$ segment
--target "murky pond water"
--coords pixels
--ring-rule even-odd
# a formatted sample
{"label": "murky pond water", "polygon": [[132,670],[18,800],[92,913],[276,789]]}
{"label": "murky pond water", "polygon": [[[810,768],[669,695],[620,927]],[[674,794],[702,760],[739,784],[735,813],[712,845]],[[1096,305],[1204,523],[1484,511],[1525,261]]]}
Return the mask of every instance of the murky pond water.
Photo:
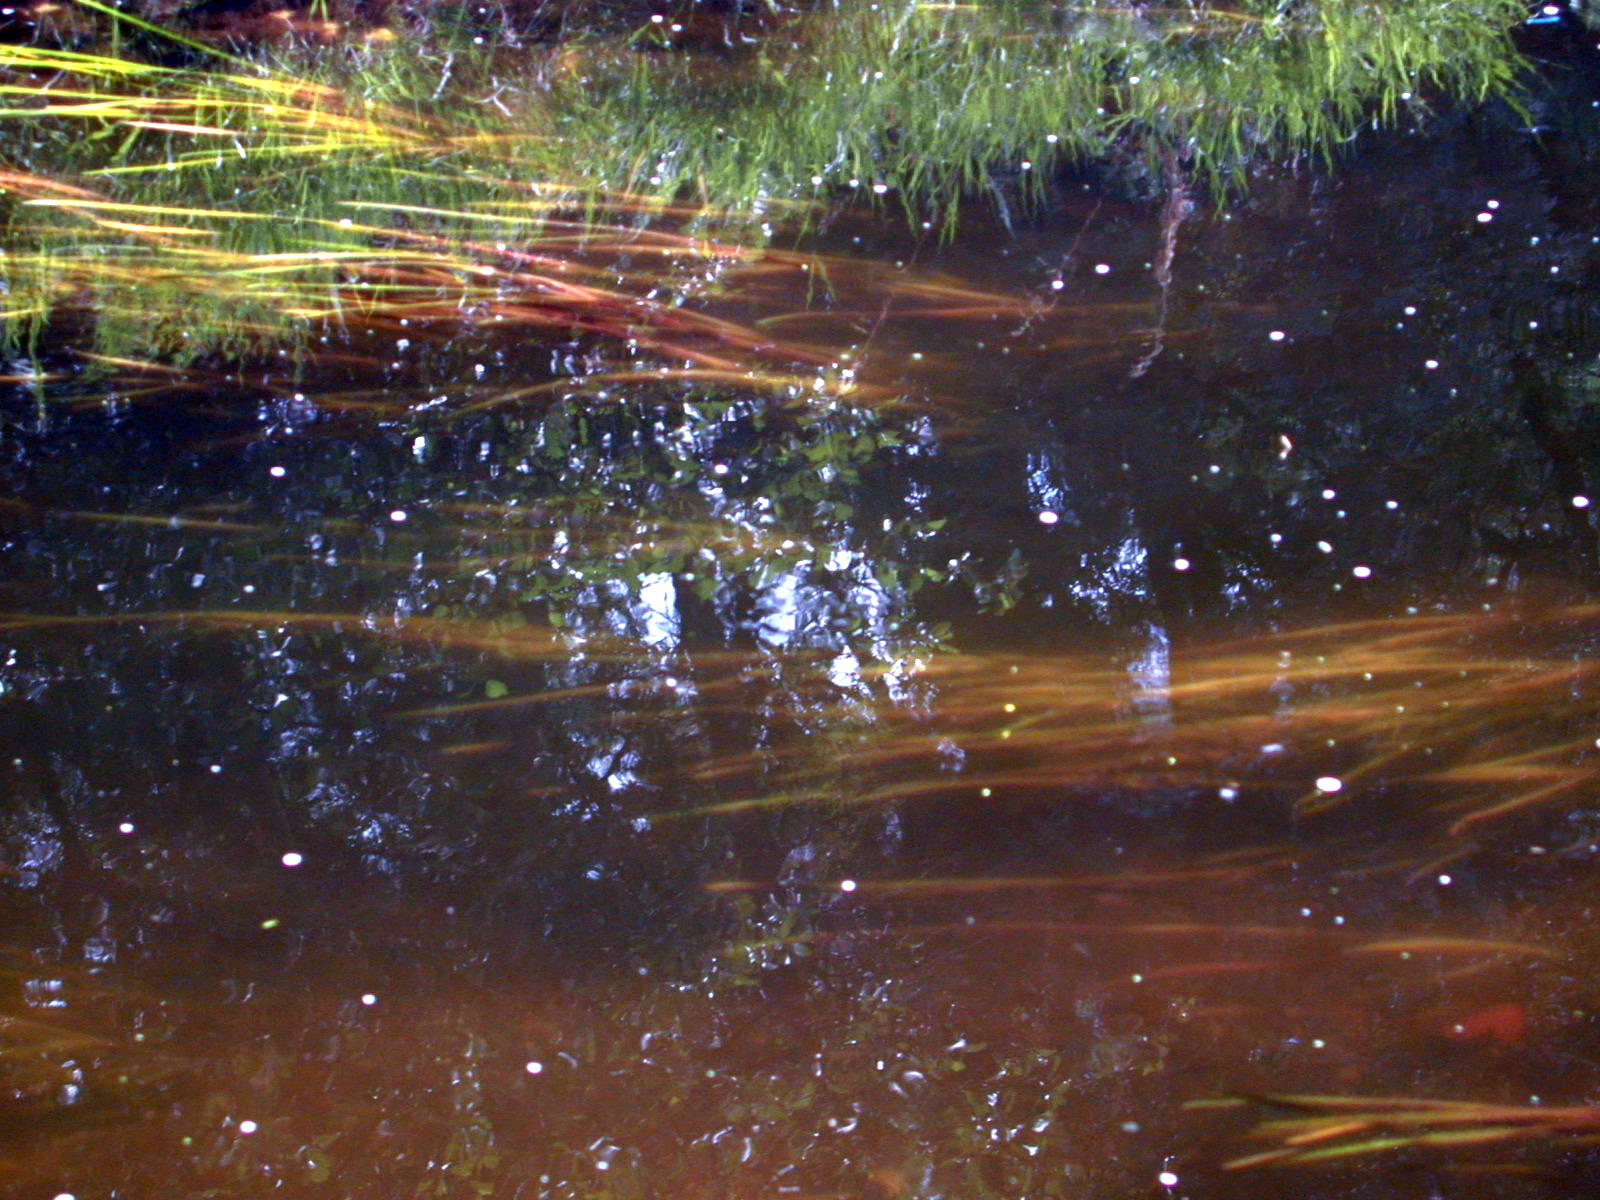
{"label": "murky pond water", "polygon": [[780,379],[745,388],[705,357],[666,378],[599,362],[594,335],[361,333],[312,366],[174,372],[52,357],[15,365],[0,444],[0,728],[7,813],[0,835],[0,1193],[19,1197],[1380,1197],[1577,1196],[1596,1186],[1600,1026],[1594,942],[1600,746],[1597,307],[1600,213],[1593,61],[1581,58],[1531,110],[1447,113],[1429,133],[1373,138],[1336,172],[1263,179],[1235,207],[1170,221],[1098,179],[1062,179],[1043,214],[977,214],[948,245],[881,217],[842,216],[711,305],[715,315],[812,346],[825,395]]}

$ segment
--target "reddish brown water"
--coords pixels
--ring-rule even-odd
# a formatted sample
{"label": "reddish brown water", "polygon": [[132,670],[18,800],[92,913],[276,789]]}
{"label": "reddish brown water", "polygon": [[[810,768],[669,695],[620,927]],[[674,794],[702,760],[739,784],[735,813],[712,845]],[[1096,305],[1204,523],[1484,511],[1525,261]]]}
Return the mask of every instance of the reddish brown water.
{"label": "reddish brown water", "polygon": [[[1013,231],[977,220],[947,247],[865,217],[841,218],[807,250],[838,255],[828,296],[779,273],[723,306],[741,320],[778,314],[871,386],[835,402],[670,387],[460,409],[448,397],[512,391],[581,372],[584,344],[363,342],[311,377],[201,375],[198,396],[94,381],[63,354],[56,384],[8,383],[0,464],[0,740],[7,801],[0,836],[0,1194],[8,1197],[701,1198],[1569,1197],[1593,1191],[1600,1031],[1594,953],[1597,712],[1595,189],[1593,98],[1569,77],[1536,144],[1507,112],[1451,117],[1430,134],[1370,143],[1336,175],[1266,179],[1228,215],[1192,214],[1178,230],[1164,299],[1160,213],[1074,180]],[[1459,1101],[1453,1113],[1270,1097]],[[957,286],[1009,298],[1005,307],[930,301]]]}

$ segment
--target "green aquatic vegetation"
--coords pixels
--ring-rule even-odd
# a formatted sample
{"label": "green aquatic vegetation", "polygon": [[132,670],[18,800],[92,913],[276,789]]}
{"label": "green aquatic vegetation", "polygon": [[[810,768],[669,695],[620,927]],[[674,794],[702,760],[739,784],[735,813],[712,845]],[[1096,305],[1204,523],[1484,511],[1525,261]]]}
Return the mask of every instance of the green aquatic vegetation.
{"label": "green aquatic vegetation", "polygon": [[[1475,98],[1509,89],[1518,65],[1506,32],[1522,16],[1520,0],[1416,0],[1384,5],[1335,0],[1286,8],[1254,0],[1236,7],[1051,6],[1030,2],[869,4],[850,0],[805,14],[715,55],[686,49],[666,19],[631,35],[577,35],[554,47],[494,46],[441,22],[424,34],[240,55],[211,52],[200,66],[173,69],[120,54],[21,45],[0,48],[0,151],[4,152],[6,328],[14,341],[34,333],[64,307],[94,313],[100,350],[131,355],[243,351],[352,324],[408,320],[587,330],[655,361],[695,362],[688,345],[708,338],[729,351],[706,365],[741,370],[755,358],[786,358],[765,333],[696,324],[692,311],[728,258],[752,260],[780,223],[799,224],[842,196],[869,195],[950,229],[963,197],[985,192],[1005,205],[1037,195],[1054,166],[1105,158],[1181,164],[1188,177],[1224,187],[1266,157],[1332,153],[1367,120],[1395,121],[1443,93]],[[593,246],[631,246],[676,238],[675,259],[647,264]],[[151,39],[155,27],[85,0],[88,11]]]}
{"label": "green aquatic vegetation", "polygon": [[1389,1151],[1494,1149],[1527,1142],[1554,1147],[1592,1144],[1600,1130],[1600,1108],[1589,1106],[1520,1105],[1432,1098],[1317,1095],[1271,1095],[1258,1098],[1233,1097],[1189,1103],[1188,1107],[1210,1109],[1255,1106],[1279,1113],[1260,1122],[1251,1136],[1277,1144],[1271,1148],[1236,1158],[1224,1164],[1227,1170],[1266,1166],[1328,1166]]}

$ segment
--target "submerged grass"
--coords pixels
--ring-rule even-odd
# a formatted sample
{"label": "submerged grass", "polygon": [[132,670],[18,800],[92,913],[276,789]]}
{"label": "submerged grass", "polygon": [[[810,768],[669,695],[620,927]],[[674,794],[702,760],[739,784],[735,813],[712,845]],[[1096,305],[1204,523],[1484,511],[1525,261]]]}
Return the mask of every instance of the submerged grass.
{"label": "submerged grass", "polygon": [[1238,1097],[1190,1103],[1191,1108],[1263,1107],[1284,1114],[1262,1121],[1253,1132],[1256,1138],[1278,1143],[1272,1148],[1233,1159],[1223,1165],[1228,1169],[1268,1166],[1330,1166],[1384,1152],[1420,1148],[1467,1149],[1477,1147],[1491,1148],[1524,1141],[1577,1145],[1600,1141],[1600,1107],[1519,1105],[1414,1097],[1372,1097],[1317,1095],[1270,1095],[1257,1098]]}
{"label": "submerged grass", "polygon": [[[177,69],[120,55],[26,45],[0,46],[0,185],[8,194],[6,330],[23,340],[64,305],[98,313],[101,352],[137,357],[238,349],[383,318],[585,330],[662,360],[739,370],[753,358],[797,357],[767,329],[699,322],[691,310],[711,293],[752,283],[738,271],[801,270],[794,257],[759,255],[777,224],[802,222],[829,199],[858,194],[899,202],[920,219],[950,225],[963,196],[1030,197],[1059,162],[1176,155],[1192,175],[1220,186],[1266,156],[1331,152],[1367,119],[1395,120],[1436,92],[1478,97],[1508,88],[1517,65],[1505,32],[1522,17],[1520,0],[1407,0],[1378,8],[1361,0],[1325,0],[1286,11],[1260,0],[1234,8],[1052,7],[1020,0],[968,5],[844,2],[793,18],[757,41],[695,54],[668,22],[625,36],[576,36],[554,47],[490,46],[445,23],[397,41],[211,57],[199,68]],[[154,27],[88,0],[74,1],[113,26]],[[950,297],[950,315],[978,315],[992,300]]]}

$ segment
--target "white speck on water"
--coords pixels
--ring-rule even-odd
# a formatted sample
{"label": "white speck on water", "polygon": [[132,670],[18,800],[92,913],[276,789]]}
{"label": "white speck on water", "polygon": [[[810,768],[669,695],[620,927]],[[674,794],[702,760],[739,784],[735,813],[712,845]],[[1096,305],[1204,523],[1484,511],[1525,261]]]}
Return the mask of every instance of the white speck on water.
{"label": "white speck on water", "polygon": [[1052,510],[1042,510],[1037,514],[1037,518],[1040,523],[1047,526],[1053,526],[1059,522],[1059,514]]}
{"label": "white speck on water", "polygon": [[1336,490],[1329,488],[1328,489],[1322,489],[1321,496],[1324,500],[1332,500],[1336,498]]}
{"label": "white speck on water", "polygon": [[1406,316],[1415,315],[1418,311],[1416,307],[1411,305],[1408,305],[1404,307],[1403,311]]}
{"label": "white speck on water", "polygon": [[1268,333],[1269,340],[1276,342],[1280,342],[1285,340],[1286,336],[1285,332],[1280,330],[1274,330]]}
{"label": "white speck on water", "polygon": [[1229,785],[1219,788],[1218,793],[1219,797],[1226,801],[1232,801],[1236,799],[1238,795],[1238,789]]}
{"label": "white speck on water", "polygon": [[135,830],[134,824],[130,822],[123,822],[118,825],[118,831],[125,835],[132,834]]}
{"label": "white speck on water", "polygon": [[1050,284],[1051,289],[1058,291],[1064,289],[1065,285],[1064,281],[1059,279],[1053,279]]}
{"label": "white speck on water", "polygon": [[219,764],[211,764],[208,769],[211,774],[220,774],[224,768]]}
{"label": "white speck on water", "polygon": [[1434,370],[1439,367],[1439,362],[1435,359],[1429,359],[1424,362],[1425,369]]}
{"label": "white speck on water", "polygon": [[1283,536],[1281,533],[1274,532],[1274,533],[1269,534],[1269,540],[1273,545],[1277,545],[1282,542]]}
{"label": "white speck on water", "polygon": [[1280,743],[1270,743],[1261,746],[1261,753],[1266,754],[1277,754],[1283,752],[1284,746]]}
{"label": "white speck on water", "polygon": [[1301,916],[1308,918],[1312,915],[1312,910],[1307,907],[1303,907],[1299,910]]}
{"label": "white speck on water", "polygon": [[712,473],[717,476],[724,476],[728,474],[730,470],[729,466],[724,463],[715,463],[712,467]]}
{"label": "white speck on water", "polygon": [[839,886],[839,891],[847,893],[851,893],[856,890],[858,885],[855,880],[846,878],[840,881]]}
{"label": "white speck on water", "polygon": [[240,1133],[246,1135],[252,1134],[258,1129],[258,1125],[255,1121],[247,1119],[239,1122],[238,1128]]}
{"label": "white speck on water", "polygon": [[283,854],[280,860],[283,866],[291,868],[298,867],[303,863],[304,859],[302,854],[290,851]]}
{"label": "white speck on water", "polygon": [[1550,268],[1550,274],[1554,275],[1559,274],[1560,268],[1558,265],[1552,265]]}
{"label": "white speck on water", "polygon": [[399,523],[404,523],[408,518],[408,514],[403,510],[397,509],[390,512],[389,517],[392,522]]}
{"label": "white speck on water", "polygon": [[1338,792],[1344,787],[1341,779],[1331,776],[1321,776],[1315,782],[1316,789],[1325,794],[1333,794]]}
{"label": "white speck on water", "polygon": [[1188,559],[1180,556],[1174,559],[1172,565],[1175,570],[1180,572],[1187,571],[1191,565]]}
{"label": "white speck on water", "polygon": [[1355,577],[1363,579],[1371,577],[1372,570],[1369,566],[1363,565],[1358,565],[1352,568],[1352,573]]}
{"label": "white speck on water", "polygon": [[1453,877],[1447,873],[1442,873],[1437,877],[1437,881],[1440,885],[1445,886],[1451,885],[1453,881]]}
{"label": "white speck on water", "polygon": [[360,998],[361,1004],[365,1006],[372,1006],[376,1004],[377,998],[375,994],[371,993],[364,993]]}
{"label": "white speck on water", "polygon": [[269,468],[268,473],[271,477],[278,478],[283,478],[287,473],[286,468],[280,465],[274,465]]}
{"label": "white speck on water", "polygon": [[1572,497],[1571,502],[1572,507],[1579,509],[1584,509],[1588,507],[1590,503],[1589,497],[1580,494]]}
{"label": "white speck on water", "polygon": [[1324,553],[1331,553],[1333,549],[1333,546],[1325,540],[1320,540],[1315,544],[1319,550]]}
{"label": "white speck on water", "polygon": [[1494,214],[1487,211],[1482,211],[1475,216],[1478,223],[1487,223],[1493,220]]}
{"label": "white speck on water", "polygon": [[539,1075],[544,1069],[543,1064],[536,1060],[531,1060],[526,1063],[524,1068],[526,1072],[531,1075]]}
{"label": "white speck on water", "polygon": [[877,183],[872,186],[872,191],[876,194],[881,195],[886,194],[889,189],[887,184],[882,183]]}
{"label": "white speck on water", "polygon": [[1161,1171],[1157,1177],[1158,1183],[1165,1187],[1170,1188],[1177,1186],[1179,1178],[1176,1174],[1170,1171]]}
{"label": "white speck on water", "polygon": [[1500,206],[1500,202],[1495,199],[1491,199],[1486,202],[1486,208],[1493,210],[1497,210]]}
{"label": "white speck on water", "polygon": [[1399,504],[1397,500],[1390,499],[1385,502],[1385,508],[1392,511],[1399,509]]}
{"label": "white speck on water", "polygon": [[1095,264],[1094,273],[1098,275],[1105,275],[1109,273],[1111,269],[1109,265],[1104,263]]}

